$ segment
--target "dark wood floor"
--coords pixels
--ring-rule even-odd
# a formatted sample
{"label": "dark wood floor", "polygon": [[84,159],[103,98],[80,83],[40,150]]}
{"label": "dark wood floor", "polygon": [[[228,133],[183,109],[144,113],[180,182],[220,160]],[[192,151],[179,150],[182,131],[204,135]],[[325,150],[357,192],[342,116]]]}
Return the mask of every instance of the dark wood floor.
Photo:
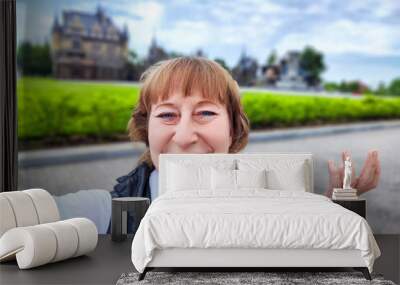
{"label": "dark wood floor", "polygon": [[385,279],[391,280],[397,284],[400,284],[400,234],[385,235],[375,235],[375,238],[378,244],[381,251],[381,256],[375,261],[374,268],[374,272],[380,273],[384,275]]}
{"label": "dark wood floor", "polygon": [[[112,242],[110,236],[100,235],[98,244],[96,250],[87,255],[27,270],[19,270],[15,261],[0,264],[0,285],[13,284],[77,284],[115,284],[122,273],[131,272],[135,271],[131,259],[131,250],[132,236],[120,243]],[[382,256],[376,260],[374,268],[374,273],[379,273],[384,275],[385,279],[391,280],[398,284],[400,280],[400,235],[374,235],[382,252]],[[282,270],[291,271],[303,270],[308,271],[318,270],[318,268],[276,269],[276,268],[270,270],[272,271]],[[346,268],[326,268],[321,271],[347,271],[352,269]]]}

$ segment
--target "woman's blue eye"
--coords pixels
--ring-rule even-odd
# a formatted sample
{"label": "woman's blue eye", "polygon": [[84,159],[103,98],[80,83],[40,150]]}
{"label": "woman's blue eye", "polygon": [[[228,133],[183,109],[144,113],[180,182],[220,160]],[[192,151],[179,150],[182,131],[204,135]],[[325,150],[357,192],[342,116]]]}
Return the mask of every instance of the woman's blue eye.
{"label": "woman's blue eye", "polygon": [[171,119],[176,117],[176,114],[172,113],[162,113],[158,115],[157,116],[157,117],[165,119]]}
{"label": "woman's blue eye", "polygon": [[[176,120],[179,116],[178,114],[171,112],[166,112],[158,115],[155,117],[161,118],[162,120],[171,122]],[[212,118],[210,117],[217,115],[217,113],[211,111],[203,110],[205,111],[200,111],[195,114],[195,116],[199,118],[201,120],[207,120]]]}
{"label": "woman's blue eye", "polygon": [[216,115],[216,113],[211,111],[201,111],[197,114],[204,116],[211,116]]}

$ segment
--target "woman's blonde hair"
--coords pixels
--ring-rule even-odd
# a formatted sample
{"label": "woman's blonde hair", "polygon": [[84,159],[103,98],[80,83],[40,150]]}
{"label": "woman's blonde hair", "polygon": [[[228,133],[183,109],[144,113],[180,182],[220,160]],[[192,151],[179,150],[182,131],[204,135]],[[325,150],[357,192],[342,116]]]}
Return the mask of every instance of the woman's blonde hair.
{"label": "woman's blonde hair", "polygon": [[[160,100],[166,100],[172,92],[179,90],[183,93],[185,97],[190,95],[194,90],[200,91],[205,98],[213,101],[217,101],[226,106],[230,122],[230,130],[232,137],[232,142],[228,153],[236,153],[243,149],[248,143],[249,125],[249,121],[243,110],[240,100],[239,87],[237,83],[224,68],[214,61],[198,57],[180,57],[172,59],[161,61],[148,68],[142,75],[140,79],[142,84],[139,101],[133,111],[132,116],[128,123],[129,136],[132,142],[138,141],[143,142],[149,147],[148,136],[148,121],[152,103],[155,104]],[[153,165],[151,160],[149,148],[147,149],[139,159],[138,163],[145,162],[150,166]]]}

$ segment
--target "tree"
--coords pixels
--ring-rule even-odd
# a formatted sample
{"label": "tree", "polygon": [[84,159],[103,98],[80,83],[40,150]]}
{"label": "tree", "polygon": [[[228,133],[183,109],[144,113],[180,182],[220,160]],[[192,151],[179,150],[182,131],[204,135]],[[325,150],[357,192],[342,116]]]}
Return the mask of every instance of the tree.
{"label": "tree", "polygon": [[340,90],[339,89],[339,85],[335,82],[326,82],[324,85],[324,90],[329,91],[327,92],[332,92]]}
{"label": "tree", "polygon": [[224,59],[218,58],[216,58],[213,60],[219,64],[229,72],[231,72],[229,67],[227,65]]}
{"label": "tree", "polygon": [[129,50],[128,54],[128,58],[125,66],[126,74],[126,79],[129,80],[137,81],[139,80],[141,75],[144,71],[146,67],[143,59],[140,59],[135,50]]}
{"label": "tree", "polygon": [[133,63],[131,64],[136,64],[139,60],[139,58],[137,52],[134,50],[129,50],[128,53],[128,62]]}
{"label": "tree", "polygon": [[400,77],[393,79],[390,84],[388,88],[388,95],[391,95],[400,96]]}
{"label": "tree", "polygon": [[51,75],[52,71],[52,61],[50,53],[50,48],[48,43],[42,44],[32,44],[28,41],[21,43],[17,50],[17,65],[21,70],[23,75],[37,75],[44,76]]}
{"label": "tree", "polygon": [[300,67],[304,74],[304,78],[308,86],[317,86],[321,81],[321,74],[325,69],[324,59],[323,54],[314,49],[313,47],[307,46],[302,52],[300,56]]}
{"label": "tree", "polygon": [[32,46],[30,42],[24,42],[18,47],[17,52],[17,64],[18,66],[24,74],[27,74],[29,69],[31,68],[32,64],[33,55]]}
{"label": "tree", "polygon": [[352,93],[356,93],[358,91],[359,85],[358,81],[342,81],[339,86],[339,90],[342,92]]}
{"label": "tree", "polygon": [[270,54],[267,59],[267,66],[274,65],[276,64],[277,60],[277,55],[275,50],[273,50]]}
{"label": "tree", "polygon": [[384,83],[385,82],[380,82],[375,92],[378,95],[385,95],[387,93],[387,89]]}

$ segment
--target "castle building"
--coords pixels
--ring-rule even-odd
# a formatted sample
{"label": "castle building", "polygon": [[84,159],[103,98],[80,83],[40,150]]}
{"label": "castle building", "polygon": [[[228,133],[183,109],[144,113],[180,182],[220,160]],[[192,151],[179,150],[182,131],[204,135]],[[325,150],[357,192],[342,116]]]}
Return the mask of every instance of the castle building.
{"label": "castle building", "polygon": [[305,74],[304,70],[300,67],[300,52],[296,51],[289,51],[279,60],[278,64],[267,65],[262,68],[262,72],[264,81],[270,86],[274,86],[281,89],[306,89],[307,85],[305,79]]}
{"label": "castle building", "polygon": [[281,59],[280,64],[280,79],[277,83],[277,88],[288,89],[303,89],[307,88],[307,86],[304,77],[304,72],[300,65],[300,53],[296,51],[290,51]]}
{"label": "castle building", "polygon": [[118,80],[126,78],[125,70],[128,54],[128,32],[126,26],[122,29],[118,28],[99,6],[95,14],[90,14],[77,11],[63,11],[61,24],[56,16],[52,27],[51,40],[51,49],[53,65],[53,73],[56,78],[93,80],[91,79],[110,80]]}

